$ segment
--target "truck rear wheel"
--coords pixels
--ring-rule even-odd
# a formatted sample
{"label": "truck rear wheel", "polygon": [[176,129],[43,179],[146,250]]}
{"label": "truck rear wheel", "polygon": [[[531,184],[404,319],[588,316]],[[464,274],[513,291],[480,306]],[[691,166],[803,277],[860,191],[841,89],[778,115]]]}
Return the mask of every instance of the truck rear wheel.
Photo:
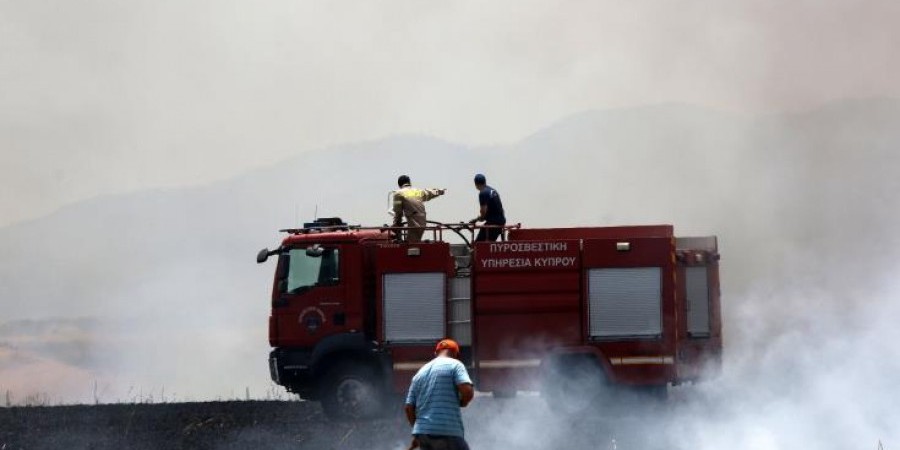
{"label": "truck rear wheel", "polygon": [[591,410],[595,411],[603,408],[607,402],[610,391],[603,368],[593,357],[578,356],[560,358],[550,364],[544,371],[541,394],[550,408],[558,412],[569,414],[579,414]]}
{"label": "truck rear wheel", "polygon": [[326,415],[333,420],[358,420],[374,418],[380,415],[384,412],[386,400],[381,383],[374,370],[364,365],[345,363],[341,363],[329,370],[325,376],[322,386],[321,404]]}

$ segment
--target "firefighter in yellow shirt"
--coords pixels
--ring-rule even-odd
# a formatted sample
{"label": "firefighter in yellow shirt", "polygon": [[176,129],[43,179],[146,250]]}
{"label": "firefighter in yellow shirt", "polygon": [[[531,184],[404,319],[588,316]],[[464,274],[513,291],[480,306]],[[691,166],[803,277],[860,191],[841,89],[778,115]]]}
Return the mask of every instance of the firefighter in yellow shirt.
{"label": "firefighter in yellow shirt", "polygon": [[394,219],[393,226],[400,226],[405,216],[407,223],[407,242],[420,242],[425,228],[427,224],[426,219],[426,211],[424,203],[445,193],[445,189],[419,189],[411,186],[410,178],[406,175],[401,175],[398,179],[398,185],[400,189],[394,191],[393,200],[393,205]]}

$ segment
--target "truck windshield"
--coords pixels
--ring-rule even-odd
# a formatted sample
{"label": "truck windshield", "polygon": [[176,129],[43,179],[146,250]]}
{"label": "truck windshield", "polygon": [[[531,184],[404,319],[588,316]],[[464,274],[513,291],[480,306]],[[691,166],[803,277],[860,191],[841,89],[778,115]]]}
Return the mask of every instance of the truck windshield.
{"label": "truck windshield", "polygon": [[316,286],[327,286],[339,284],[339,251],[334,248],[326,248],[320,256],[311,256],[306,253],[306,249],[290,249],[289,254],[287,284],[287,293],[299,293]]}

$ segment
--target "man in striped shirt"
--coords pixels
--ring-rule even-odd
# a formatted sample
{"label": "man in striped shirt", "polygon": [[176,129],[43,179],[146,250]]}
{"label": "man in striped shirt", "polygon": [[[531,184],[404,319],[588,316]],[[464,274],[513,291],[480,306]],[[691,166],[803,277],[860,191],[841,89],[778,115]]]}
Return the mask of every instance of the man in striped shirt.
{"label": "man in striped shirt", "polygon": [[469,448],[464,438],[464,429],[459,408],[467,406],[474,396],[473,385],[464,365],[457,359],[459,355],[459,345],[451,339],[444,339],[436,345],[435,358],[420,369],[413,378],[406,399],[405,412],[411,426],[413,437],[411,448],[419,447],[423,450],[468,450]]}

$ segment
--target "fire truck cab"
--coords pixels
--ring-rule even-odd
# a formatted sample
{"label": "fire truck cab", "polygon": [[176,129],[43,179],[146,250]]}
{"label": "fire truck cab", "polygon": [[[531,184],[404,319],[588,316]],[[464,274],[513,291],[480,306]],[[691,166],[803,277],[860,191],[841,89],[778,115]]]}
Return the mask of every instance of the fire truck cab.
{"label": "fire truck cab", "polygon": [[[462,234],[473,227],[438,225],[426,229],[427,242],[405,243],[400,229],[349,226],[339,219],[322,219],[288,231],[279,248],[258,253],[259,264],[277,255],[271,300],[269,367],[273,381],[305,399],[321,401],[324,411],[333,418],[361,418],[379,415],[395,394],[403,394],[416,371],[433,357],[434,343],[448,336],[460,342],[463,360],[479,391],[510,397],[518,391],[539,391],[566,400],[558,404],[602,407],[611,397],[602,394],[625,389],[637,389],[664,394],[668,385],[696,380],[721,366],[722,344],[717,242],[715,237],[675,238],[672,225],[530,229],[517,226],[505,227],[503,241],[473,243]],[[460,233],[462,243],[450,244],[444,234]]]}

